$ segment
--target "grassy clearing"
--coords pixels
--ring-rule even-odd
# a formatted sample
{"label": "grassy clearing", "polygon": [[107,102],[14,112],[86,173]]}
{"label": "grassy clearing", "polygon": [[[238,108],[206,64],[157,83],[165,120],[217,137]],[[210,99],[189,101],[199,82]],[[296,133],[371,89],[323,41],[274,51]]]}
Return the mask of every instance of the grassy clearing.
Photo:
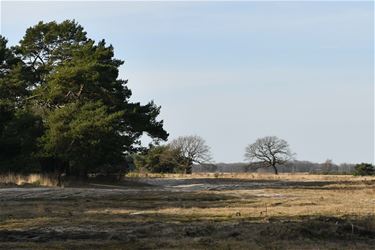
{"label": "grassy clearing", "polygon": [[[105,188],[96,183],[87,184],[82,187],[42,189],[25,188],[9,192],[5,189],[0,189],[0,248],[39,249],[57,249],[87,247],[91,249],[278,249],[372,249],[375,243],[375,178],[343,176],[293,175],[281,175],[277,176],[264,174],[236,175],[227,175],[217,177],[209,175],[177,176],[172,175],[154,176],[134,176],[119,186],[109,185]],[[150,178],[154,179],[156,185],[149,185]],[[139,180],[137,185],[133,185],[135,180]]]}

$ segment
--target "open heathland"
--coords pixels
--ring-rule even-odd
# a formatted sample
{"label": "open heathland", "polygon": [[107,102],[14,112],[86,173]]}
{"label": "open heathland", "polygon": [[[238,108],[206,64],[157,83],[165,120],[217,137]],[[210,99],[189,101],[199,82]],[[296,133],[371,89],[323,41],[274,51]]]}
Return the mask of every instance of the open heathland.
{"label": "open heathland", "polygon": [[83,247],[90,249],[335,249],[372,249],[375,244],[375,177],[357,177],[341,175],[272,174],[204,174],[182,175],[133,175],[128,176],[121,181],[91,180],[84,182],[65,182],[65,187],[41,186],[35,175],[31,184],[0,184],[0,249],[76,249]]}

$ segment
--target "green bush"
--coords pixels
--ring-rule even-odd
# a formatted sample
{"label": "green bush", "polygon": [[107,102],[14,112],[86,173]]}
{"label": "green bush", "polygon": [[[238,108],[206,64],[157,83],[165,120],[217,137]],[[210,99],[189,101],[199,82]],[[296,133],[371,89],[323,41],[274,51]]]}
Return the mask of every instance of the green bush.
{"label": "green bush", "polygon": [[375,168],[372,164],[366,163],[360,163],[362,164],[357,164],[355,167],[354,173],[352,173],[356,176],[364,176],[375,175]]}
{"label": "green bush", "polygon": [[134,162],[137,169],[141,171],[145,171],[155,173],[174,173],[183,172],[186,165],[186,161],[180,154],[178,150],[172,149],[168,146],[153,146],[149,148],[146,152],[134,155]]}

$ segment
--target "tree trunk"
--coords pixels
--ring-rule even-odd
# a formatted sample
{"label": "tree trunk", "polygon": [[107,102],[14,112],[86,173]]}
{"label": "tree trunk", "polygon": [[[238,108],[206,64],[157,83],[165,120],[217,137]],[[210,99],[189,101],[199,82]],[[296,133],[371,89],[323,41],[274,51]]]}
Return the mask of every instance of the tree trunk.
{"label": "tree trunk", "polygon": [[62,187],[63,186],[62,179],[62,174],[59,170],[57,173],[57,185],[58,187]]}
{"label": "tree trunk", "polygon": [[275,165],[272,165],[272,166],[274,170],[275,175],[278,175],[278,171]]}

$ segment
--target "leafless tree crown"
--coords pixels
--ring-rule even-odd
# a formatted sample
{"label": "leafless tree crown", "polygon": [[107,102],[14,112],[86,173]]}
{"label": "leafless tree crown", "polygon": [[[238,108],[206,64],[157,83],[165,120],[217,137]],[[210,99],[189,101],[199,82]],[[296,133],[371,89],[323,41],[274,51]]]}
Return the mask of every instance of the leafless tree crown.
{"label": "leafless tree crown", "polygon": [[245,150],[245,158],[250,161],[261,161],[265,163],[269,166],[281,165],[292,159],[293,155],[289,148],[289,144],[285,141],[275,136],[270,136],[257,139],[255,143],[248,145]]}
{"label": "leafless tree crown", "polygon": [[212,158],[211,159],[211,155],[209,146],[207,146],[205,141],[202,137],[194,135],[195,136],[182,136],[177,138],[170,142],[169,146],[173,149],[177,149],[180,151],[181,155],[188,159],[193,163],[196,163],[200,164],[206,162],[210,162]]}

